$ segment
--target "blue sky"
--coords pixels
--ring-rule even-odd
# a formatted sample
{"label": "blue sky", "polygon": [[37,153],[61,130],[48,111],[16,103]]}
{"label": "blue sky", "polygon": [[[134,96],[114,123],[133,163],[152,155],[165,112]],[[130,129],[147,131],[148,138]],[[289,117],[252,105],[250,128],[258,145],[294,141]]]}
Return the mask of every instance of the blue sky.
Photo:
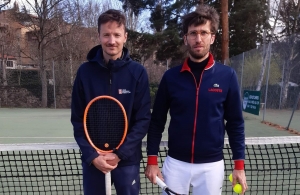
{"label": "blue sky", "polygon": [[[138,27],[137,31],[141,31],[142,28],[144,32],[148,32],[151,33],[152,31],[152,29],[150,27],[149,16],[150,18],[150,12],[149,11],[143,12],[139,17]],[[96,0],[94,1],[99,2],[102,4],[106,2],[108,2],[109,5],[113,7],[110,8],[118,9],[122,10],[122,3],[118,0]],[[27,1],[25,0],[11,0],[11,3],[8,5],[12,7],[15,1],[19,3],[19,7],[21,8],[24,5],[28,7],[29,7]],[[27,0],[33,4],[34,2],[34,0]]]}

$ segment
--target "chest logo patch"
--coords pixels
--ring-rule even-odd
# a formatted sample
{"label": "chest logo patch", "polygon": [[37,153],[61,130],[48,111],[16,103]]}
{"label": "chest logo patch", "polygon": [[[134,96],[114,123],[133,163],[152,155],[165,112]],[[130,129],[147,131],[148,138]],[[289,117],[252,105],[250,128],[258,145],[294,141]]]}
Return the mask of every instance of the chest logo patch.
{"label": "chest logo patch", "polygon": [[208,91],[211,92],[222,93],[222,89],[216,88],[209,88]]}
{"label": "chest logo patch", "polygon": [[209,92],[222,93],[222,89],[219,88],[219,84],[216,83],[212,86],[215,88],[209,88],[208,90]]}
{"label": "chest logo patch", "polygon": [[125,89],[118,89],[118,93],[121,94],[130,94],[131,92],[129,90]]}

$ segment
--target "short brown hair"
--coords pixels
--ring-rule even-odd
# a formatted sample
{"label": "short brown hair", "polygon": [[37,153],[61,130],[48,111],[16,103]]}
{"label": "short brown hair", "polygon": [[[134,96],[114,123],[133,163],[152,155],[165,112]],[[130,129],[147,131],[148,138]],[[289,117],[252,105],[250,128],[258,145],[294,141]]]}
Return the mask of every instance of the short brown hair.
{"label": "short brown hair", "polygon": [[126,20],[125,16],[121,11],[113,9],[110,9],[100,15],[98,19],[98,33],[100,33],[100,26],[108,22],[113,22],[113,21],[117,22],[119,26],[124,25],[124,29],[126,30]]}
{"label": "short brown hair", "polygon": [[202,5],[197,6],[196,10],[182,17],[183,21],[182,23],[183,27],[183,32],[185,35],[188,31],[188,28],[193,25],[197,26],[199,25],[206,24],[207,20],[211,22],[211,32],[215,34],[217,32],[219,25],[219,15],[216,10],[212,7],[208,5],[200,4]]}

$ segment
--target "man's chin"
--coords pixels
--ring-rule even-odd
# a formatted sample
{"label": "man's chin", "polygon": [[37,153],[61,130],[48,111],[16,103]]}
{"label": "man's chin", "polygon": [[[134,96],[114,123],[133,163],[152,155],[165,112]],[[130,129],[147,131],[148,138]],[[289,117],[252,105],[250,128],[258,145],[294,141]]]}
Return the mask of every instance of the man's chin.
{"label": "man's chin", "polygon": [[192,57],[197,60],[199,60],[205,57],[206,53],[205,55],[199,54],[191,54],[190,52],[191,57]]}
{"label": "man's chin", "polygon": [[115,51],[105,51],[105,52],[107,55],[112,57],[117,55],[119,53]]}

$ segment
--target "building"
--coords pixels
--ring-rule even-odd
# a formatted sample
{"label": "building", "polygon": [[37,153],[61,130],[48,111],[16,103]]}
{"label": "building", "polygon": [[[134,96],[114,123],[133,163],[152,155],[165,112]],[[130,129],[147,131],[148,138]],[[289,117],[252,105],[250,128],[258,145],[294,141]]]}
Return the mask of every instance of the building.
{"label": "building", "polygon": [[2,10],[0,13],[0,62],[2,61],[6,62],[6,69],[37,69],[37,66],[34,61],[30,58],[26,54],[30,53],[28,45],[29,42],[34,40],[31,35],[31,30],[32,31],[29,27],[24,25],[24,20],[23,22],[18,18],[18,14],[20,14],[16,3],[14,8],[7,10]]}
{"label": "building", "polygon": [[2,67],[3,63],[6,67],[6,69],[17,69],[18,67],[17,62],[17,58],[13,57],[15,56],[10,56],[4,55],[4,56],[3,58],[1,54],[0,57],[0,69],[4,68]]}

